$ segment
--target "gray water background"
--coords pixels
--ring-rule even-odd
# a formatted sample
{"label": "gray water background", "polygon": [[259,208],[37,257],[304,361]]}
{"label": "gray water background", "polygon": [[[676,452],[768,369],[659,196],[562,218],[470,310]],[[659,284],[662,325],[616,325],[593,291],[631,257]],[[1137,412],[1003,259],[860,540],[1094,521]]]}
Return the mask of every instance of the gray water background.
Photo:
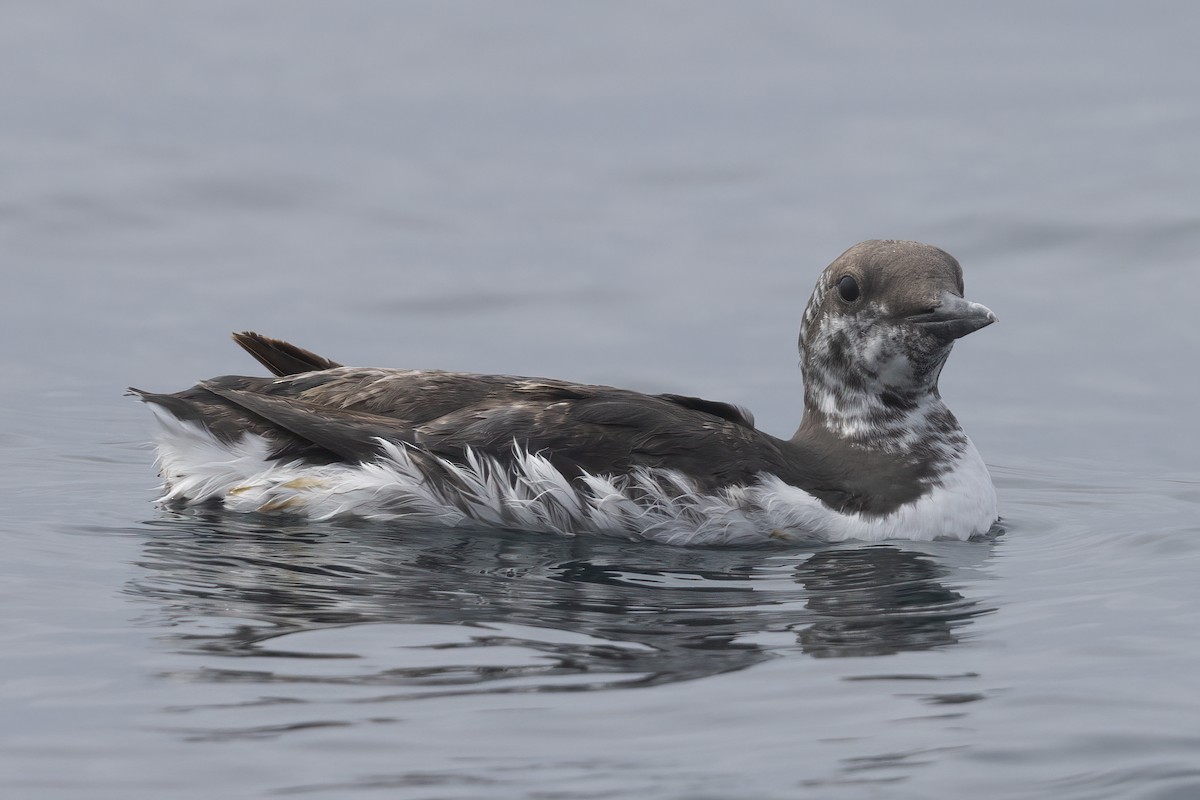
{"label": "gray water background", "polygon": [[[0,792],[4,797],[819,798],[1190,798],[1200,796],[1200,426],[1196,423],[1200,225],[1200,6],[1190,3],[382,3],[144,3],[0,4]],[[349,363],[547,375],[747,404],[769,432],[790,435],[801,414],[795,331],[816,273],[851,243],[881,236],[924,240],[945,247],[964,263],[968,297],[995,309],[1001,322],[959,343],[941,387],[994,472],[1007,532],[983,542],[708,551],[518,534],[480,535],[156,511],[148,414],[121,393],[128,384],[168,391],[216,374],[259,371],[226,337],[251,327]]]}

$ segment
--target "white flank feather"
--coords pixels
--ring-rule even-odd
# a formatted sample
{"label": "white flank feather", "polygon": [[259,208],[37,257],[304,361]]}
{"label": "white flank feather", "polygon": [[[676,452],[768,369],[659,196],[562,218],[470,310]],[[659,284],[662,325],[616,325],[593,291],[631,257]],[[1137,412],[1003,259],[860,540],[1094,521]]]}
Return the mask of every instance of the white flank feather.
{"label": "white flank feather", "polygon": [[[675,471],[642,469],[620,476],[586,474],[572,482],[543,456],[515,447],[511,468],[468,448],[462,464],[413,452],[408,446],[380,439],[380,454],[375,461],[361,464],[310,465],[269,460],[271,447],[265,438],[248,433],[235,443],[221,442],[198,424],[179,420],[157,405],[149,404],[161,426],[158,462],[165,484],[164,503],[198,503],[217,499],[233,511],[285,512],[321,519],[347,516],[449,526],[471,525],[568,534],[591,532],[680,545],[750,545],[774,540],[805,541],[965,538],[986,532],[996,517],[996,497],[985,466],[970,442],[938,484],[918,500],[884,517],[839,513],[800,489],[766,473],[750,485],[726,487],[712,494],[702,493],[688,477]],[[423,465],[432,460],[437,463],[438,480],[430,479]]]}

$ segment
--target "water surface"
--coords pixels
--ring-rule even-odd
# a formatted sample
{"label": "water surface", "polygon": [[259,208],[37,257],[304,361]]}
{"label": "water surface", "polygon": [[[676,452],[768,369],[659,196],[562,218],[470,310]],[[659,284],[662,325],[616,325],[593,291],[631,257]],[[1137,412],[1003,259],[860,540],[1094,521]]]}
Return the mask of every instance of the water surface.
{"label": "water surface", "polygon": [[[265,3],[10,5],[0,9],[0,275],[0,488],[0,784],[6,797],[819,798],[1188,798],[1200,794],[1200,589],[1200,479],[1194,298],[1200,295],[1200,118],[1192,4],[1032,3],[973,9],[921,3],[598,6]],[[815,275],[849,244],[880,236],[938,243],[963,261],[969,297],[993,307],[1002,321],[960,343],[942,379],[943,393],[985,456],[998,486],[1005,530],[980,541],[703,551],[584,537],[433,531],[155,510],[149,415],[121,393],[127,384],[168,391],[215,374],[258,371],[226,336],[247,327],[290,339],[342,362],[556,376],[744,403],[769,432],[788,436],[800,419],[795,331]]]}

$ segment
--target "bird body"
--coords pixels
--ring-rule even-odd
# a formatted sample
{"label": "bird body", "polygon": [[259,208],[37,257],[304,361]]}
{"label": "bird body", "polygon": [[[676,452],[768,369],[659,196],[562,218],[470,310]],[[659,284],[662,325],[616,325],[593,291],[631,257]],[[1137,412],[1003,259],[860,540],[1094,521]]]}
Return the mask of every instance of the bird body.
{"label": "bird body", "polygon": [[249,332],[234,339],[276,375],[272,378],[229,376],[211,379],[175,395],[134,391],[160,420],[159,461],[169,504],[220,503],[232,511],[289,512],[322,519],[347,515],[424,524],[609,534],[681,544],[750,544],[774,540],[860,540],[964,538],[985,532],[996,519],[996,495],[983,460],[937,392],[937,379],[954,340],[996,319],[986,308],[962,299],[961,268],[939,249],[911,242],[873,241],[851,248],[824,271],[804,313],[800,341],[805,382],[805,415],[797,434],[785,440],[757,430],[749,413],[729,404],[672,394],[655,395],[560,380],[417,370],[346,367],[287,343]]}

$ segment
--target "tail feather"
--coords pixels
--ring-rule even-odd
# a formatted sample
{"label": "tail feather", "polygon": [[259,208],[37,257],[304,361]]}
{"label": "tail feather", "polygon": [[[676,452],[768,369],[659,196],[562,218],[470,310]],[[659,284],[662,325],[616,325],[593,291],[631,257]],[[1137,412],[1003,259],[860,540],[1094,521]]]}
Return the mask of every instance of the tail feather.
{"label": "tail feather", "polygon": [[[164,419],[158,412],[162,410],[178,421],[192,423],[208,431],[224,442],[237,442],[247,432],[274,438],[279,430],[277,426],[249,412],[241,406],[201,386],[171,394],[149,392],[131,387],[125,394],[138,398],[149,405],[159,419]],[[240,380],[270,382],[268,378],[244,378]]]}
{"label": "tail feather", "polygon": [[285,376],[307,372],[338,368],[340,364],[282,340],[272,338],[250,331],[232,333],[232,338],[260,363],[277,376]]}

